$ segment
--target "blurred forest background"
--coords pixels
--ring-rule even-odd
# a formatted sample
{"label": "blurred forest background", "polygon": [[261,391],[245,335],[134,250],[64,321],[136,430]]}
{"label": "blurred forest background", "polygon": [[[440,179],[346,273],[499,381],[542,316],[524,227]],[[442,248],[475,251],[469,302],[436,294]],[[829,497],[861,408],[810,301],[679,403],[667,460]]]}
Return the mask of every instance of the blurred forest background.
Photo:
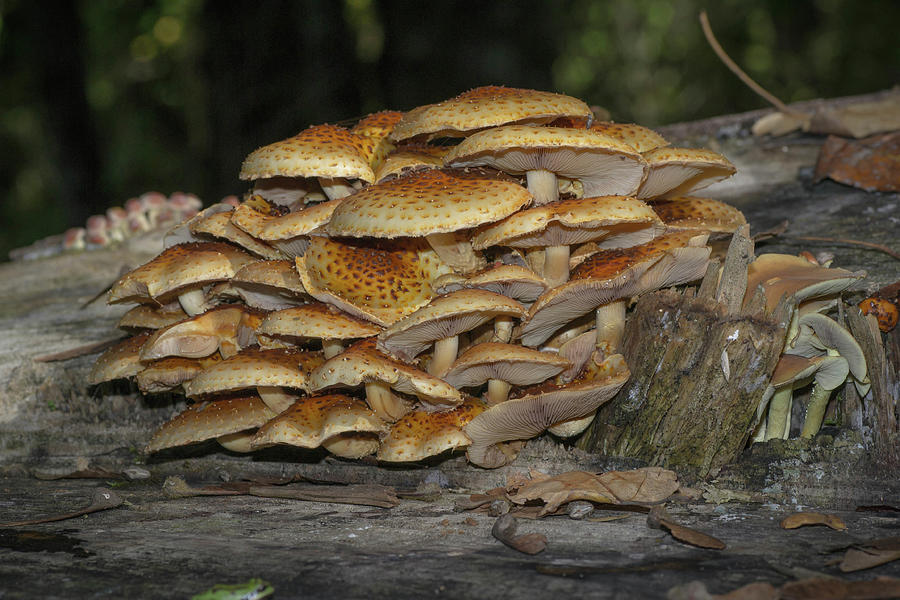
{"label": "blurred forest background", "polygon": [[858,94],[889,88],[900,80],[899,2],[844,0],[719,0],[705,4],[699,0],[512,0],[508,1],[290,0],[239,2],[220,0],[0,0],[0,261],[9,249],[83,223],[87,217],[149,190],[194,192],[208,204],[248,187],[236,178],[243,157],[257,147],[292,135],[311,124],[341,121],[385,108],[404,109],[441,100],[478,85],[495,84],[560,91],[608,108],[616,121],[635,121],[651,126],[765,107],[717,59],[703,37],[696,15],[705,7],[722,46],[759,82],[785,101]]}

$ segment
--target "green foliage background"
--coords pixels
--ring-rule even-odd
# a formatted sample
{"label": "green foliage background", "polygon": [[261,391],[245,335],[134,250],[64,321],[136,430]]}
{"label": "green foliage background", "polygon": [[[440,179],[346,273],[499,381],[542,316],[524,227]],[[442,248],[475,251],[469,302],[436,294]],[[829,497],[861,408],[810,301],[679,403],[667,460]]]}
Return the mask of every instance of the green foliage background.
{"label": "green foliage background", "polygon": [[0,0],[0,247],[1,257],[11,248],[83,223],[86,217],[148,190],[193,191],[208,203],[246,188],[236,177],[242,158],[256,147],[291,135],[313,123],[341,121],[384,108],[407,109],[489,83],[554,90],[576,95],[610,110],[615,120],[657,125],[764,107],[719,61],[703,39],[696,15],[705,7],[722,46],[760,83],[785,101],[871,92],[896,85],[900,71],[900,46],[897,42],[900,2],[835,0],[797,1],[601,0],[502,1],[268,0],[256,3],[215,0],[73,0],[48,4],[24,0]]}

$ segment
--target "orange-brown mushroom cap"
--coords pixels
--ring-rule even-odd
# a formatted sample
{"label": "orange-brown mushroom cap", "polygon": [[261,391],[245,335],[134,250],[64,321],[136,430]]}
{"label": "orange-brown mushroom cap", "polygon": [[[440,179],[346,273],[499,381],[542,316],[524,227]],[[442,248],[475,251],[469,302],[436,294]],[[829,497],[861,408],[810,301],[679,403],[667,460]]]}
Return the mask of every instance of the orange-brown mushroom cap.
{"label": "orange-brown mushroom cap", "polygon": [[388,434],[383,440],[377,454],[379,460],[387,462],[408,462],[420,460],[469,445],[471,441],[462,429],[487,407],[481,401],[473,398],[467,398],[462,404],[451,410],[441,412],[418,410],[409,413],[392,425]]}

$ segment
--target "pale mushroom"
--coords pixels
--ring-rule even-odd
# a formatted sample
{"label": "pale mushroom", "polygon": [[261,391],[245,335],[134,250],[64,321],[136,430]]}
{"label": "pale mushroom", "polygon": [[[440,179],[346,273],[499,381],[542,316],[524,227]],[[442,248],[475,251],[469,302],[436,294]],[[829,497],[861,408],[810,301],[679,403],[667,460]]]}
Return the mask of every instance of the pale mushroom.
{"label": "pale mushroom", "polygon": [[640,198],[654,198],[674,196],[684,196],[730,177],[737,171],[735,167],[726,157],[707,149],[664,147],[647,152],[642,155],[649,167],[646,177],[636,195]]}
{"label": "pale mushroom", "polygon": [[227,305],[214,308],[204,313],[158,330],[151,335],[141,349],[141,360],[147,361],[172,356],[195,358],[205,357],[217,351],[225,358],[232,356],[241,349],[256,342],[255,331],[265,314],[241,305]]}
{"label": "pale mushroom", "polygon": [[220,354],[212,354],[203,358],[167,357],[149,362],[135,377],[139,389],[144,393],[157,393],[174,391],[181,386],[206,369],[222,360]]}
{"label": "pale mushroom", "polygon": [[119,320],[116,326],[123,329],[159,329],[188,318],[178,302],[174,302],[160,306],[140,304],[127,311]]}
{"label": "pale mushroom", "polygon": [[88,377],[89,384],[93,385],[117,379],[129,378],[138,374],[144,367],[140,358],[140,350],[151,335],[148,331],[122,340],[102,353],[94,363]]}
{"label": "pale mushroom", "polygon": [[292,260],[262,260],[245,265],[239,270],[230,281],[231,289],[249,306],[263,310],[279,310],[297,306],[311,300],[301,282]]}
{"label": "pale mushroom", "polygon": [[580,181],[584,196],[632,195],[637,192],[646,174],[647,166],[641,155],[629,146],[602,133],[593,130],[555,127],[535,127],[512,125],[488,129],[471,135],[454,148],[445,158],[445,165],[456,167],[489,166],[508,173],[525,174],[529,191],[534,197],[534,204],[541,205],[559,200],[557,176]]}
{"label": "pale mushroom", "polygon": [[320,340],[325,358],[330,358],[342,352],[344,341],[374,336],[383,331],[381,327],[343,313],[332,306],[322,303],[314,303],[298,307],[285,309],[268,314],[257,330],[257,334],[294,341]]}

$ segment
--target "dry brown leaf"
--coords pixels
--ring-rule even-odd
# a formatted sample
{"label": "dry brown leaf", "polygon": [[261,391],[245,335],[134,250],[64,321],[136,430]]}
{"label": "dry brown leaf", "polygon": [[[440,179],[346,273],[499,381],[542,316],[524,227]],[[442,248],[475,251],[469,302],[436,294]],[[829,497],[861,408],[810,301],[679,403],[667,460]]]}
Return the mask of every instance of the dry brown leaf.
{"label": "dry brown leaf", "polygon": [[673,520],[666,510],[664,506],[654,506],[648,514],[647,523],[649,527],[668,530],[673,537],[678,540],[688,544],[703,548],[712,549],[726,549],[726,544],[717,538],[694,529],[679,524]]}
{"label": "dry brown leaf", "polygon": [[814,180],[818,181],[827,178],[868,191],[900,191],[900,132],[867,137],[861,140],[849,140],[833,136],[829,136],[822,148],[816,165]]}
{"label": "dry brown leaf", "polygon": [[782,600],[887,600],[900,597],[900,579],[885,577],[880,577],[873,580],[863,581],[847,581],[831,578],[811,579],[789,582],[782,586],[778,598]]}
{"label": "dry brown leaf", "polygon": [[582,471],[571,471],[539,481],[534,481],[519,488],[517,493],[510,495],[510,500],[518,504],[539,499],[545,502],[541,515],[554,512],[563,504],[577,500],[585,500],[593,502],[611,504],[634,503],[650,504],[661,502],[673,494],[679,488],[675,473],[655,466],[631,471],[613,471],[597,475]]}
{"label": "dry brown leaf", "polygon": [[863,570],[879,566],[895,560],[900,559],[900,550],[895,549],[857,548],[849,548],[845,554],[839,565],[841,571],[847,573]]}
{"label": "dry brown leaf", "polygon": [[805,526],[812,525],[824,525],[832,529],[844,532],[847,528],[846,524],[838,517],[834,515],[812,512],[798,512],[790,515],[781,521],[780,526],[784,529],[794,529]]}
{"label": "dry brown leaf", "polygon": [[533,555],[543,551],[546,547],[547,539],[544,535],[535,533],[516,536],[517,522],[515,518],[509,514],[505,514],[498,518],[492,528],[492,535],[497,539],[506,545],[520,552]]}

